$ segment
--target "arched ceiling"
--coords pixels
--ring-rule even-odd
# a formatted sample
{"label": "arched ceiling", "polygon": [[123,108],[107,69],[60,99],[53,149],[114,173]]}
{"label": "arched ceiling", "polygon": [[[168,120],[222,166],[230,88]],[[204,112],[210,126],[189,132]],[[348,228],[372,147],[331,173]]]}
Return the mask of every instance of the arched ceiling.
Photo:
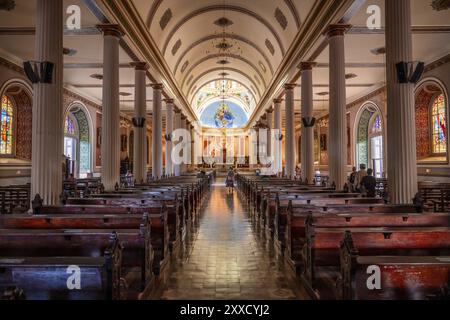
{"label": "arched ceiling", "polygon": [[[181,91],[199,116],[202,109],[196,109],[195,101],[201,88],[215,80],[224,78],[235,81],[251,93],[256,105],[270,83],[274,74],[295,37],[303,21],[313,5],[314,0],[275,0],[269,1],[225,0],[189,0],[132,0],[171,71]],[[220,50],[214,47],[224,39],[232,45],[225,66],[217,62],[223,59]],[[247,113],[253,112],[253,108],[246,108]]]}

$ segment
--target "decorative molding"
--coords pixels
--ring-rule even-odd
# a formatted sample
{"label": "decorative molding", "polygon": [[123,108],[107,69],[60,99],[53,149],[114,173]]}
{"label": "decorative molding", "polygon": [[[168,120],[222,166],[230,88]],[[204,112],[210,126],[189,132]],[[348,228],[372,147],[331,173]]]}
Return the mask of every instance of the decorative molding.
{"label": "decorative molding", "polygon": [[132,62],[131,61],[130,66],[135,68],[135,70],[140,71],[144,71],[148,70],[149,67],[147,63],[145,62]]}
{"label": "decorative molding", "polygon": [[267,40],[266,38],[265,43],[265,44],[270,53],[273,55],[275,54],[275,50],[273,45],[268,38]]}
{"label": "decorative molding", "polygon": [[184,72],[187,68],[189,65],[189,61],[186,61],[181,68],[181,73],[185,73]]}
{"label": "decorative molding", "polygon": [[[186,73],[186,75],[183,79],[181,83],[181,88],[183,89],[184,88],[186,80],[187,76],[193,72],[195,68],[204,62],[212,59],[216,59],[222,57],[223,55],[219,53],[220,54],[216,54],[208,55],[202,58],[192,65]],[[266,83],[265,80],[263,76],[257,67],[250,61],[245,58],[238,55],[230,54],[227,56],[234,59],[239,60],[250,66],[261,78],[265,87]],[[227,61],[227,64],[231,63],[227,60],[224,60],[224,62]],[[188,86],[189,84],[190,83],[186,83]]]}
{"label": "decorative molding", "polygon": [[325,30],[324,35],[327,35],[328,39],[329,38],[336,36],[343,36],[347,31],[351,29],[352,25],[348,24],[330,24]]}
{"label": "decorative molding", "polygon": [[430,63],[425,67],[424,72],[429,72],[439,67],[448,63],[450,63],[450,54],[447,55],[435,61]]}
{"label": "decorative molding", "polygon": [[225,37],[225,39],[231,39],[242,42],[254,48],[264,59],[268,65],[273,75],[274,70],[270,60],[264,52],[257,44],[250,40],[240,35],[226,33],[225,35],[219,34],[209,35],[202,38],[190,44],[183,52],[180,56],[176,64],[173,73],[175,75],[183,58],[187,56],[188,52],[197,46],[204,42],[219,38]]}
{"label": "decorative molding", "polygon": [[[250,82],[254,85],[256,85],[254,81],[247,74],[242,71],[241,70],[229,67],[224,67],[226,68],[221,67],[217,67],[215,68],[209,69],[204,72],[198,76],[196,78],[193,82],[191,86],[186,92],[190,92],[191,91],[191,87],[196,83],[204,76],[210,73],[217,71],[230,71],[235,72],[240,74]],[[261,92],[258,90],[253,91],[260,97],[261,97]]]}
{"label": "decorative molding", "polygon": [[156,13],[163,1],[164,0],[154,0],[152,5],[149,11],[149,13],[146,20],[146,25],[149,29],[150,28],[153,21],[154,17]]}
{"label": "decorative molding", "polygon": [[300,71],[312,70],[317,64],[316,62],[310,62],[304,61],[306,62],[301,62],[299,66]]}
{"label": "decorative molding", "polygon": [[161,90],[163,89],[163,85],[160,83],[155,83],[157,84],[153,84],[149,85],[154,89],[152,90]]}
{"label": "decorative molding", "polygon": [[272,34],[276,40],[283,55],[285,54],[285,49],[282,41],[279,35],[273,27],[271,23],[266,20],[252,11],[248,9],[237,6],[231,5],[213,5],[201,8],[190,13],[180,20],[170,32],[166,39],[162,48],[162,54],[165,55],[169,44],[173,37],[182,26],[193,18],[202,14],[210,12],[219,11],[224,11],[224,10],[236,12],[249,16],[255,19],[266,27]]}
{"label": "decorative molding", "polygon": [[170,8],[168,8],[164,13],[161,18],[159,24],[161,28],[161,30],[164,30],[172,18],[173,17],[172,12]]}
{"label": "decorative molding", "polygon": [[178,52],[178,51],[180,48],[182,44],[181,38],[180,40],[179,38],[172,48],[171,52],[173,56],[174,55]]}
{"label": "decorative molding", "polygon": [[120,38],[125,35],[125,34],[121,27],[117,24],[111,24],[107,23],[109,24],[98,24],[96,27],[102,32],[104,36],[113,36],[119,38]]}
{"label": "decorative molding", "polygon": [[296,24],[297,29],[299,29],[301,25],[301,20],[297,9],[293,1],[291,0],[284,0],[284,1],[286,5],[289,9],[293,17]]}
{"label": "decorative molding", "polygon": [[288,25],[288,22],[286,17],[279,7],[277,7],[275,11],[274,16],[278,23],[279,23],[283,30],[287,30],[286,29]]}

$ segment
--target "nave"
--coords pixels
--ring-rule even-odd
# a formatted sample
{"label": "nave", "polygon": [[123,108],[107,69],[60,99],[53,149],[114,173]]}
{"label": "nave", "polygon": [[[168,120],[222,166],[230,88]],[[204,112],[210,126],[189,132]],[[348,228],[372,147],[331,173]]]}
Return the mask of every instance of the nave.
{"label": "nave", "polygon": [[250,215],[250,208],[237,190],[232,193],[228,192],[223,178],[218,178],[213,185],[211,193],[207,198],[201,209],[199,226],[190,243],[186,254],[176,266],[168,282],[167,288],[161,296],[161,299],[192,300],[214,299],[223,300],[236,300],[243,299],[260,300],[293,299],[309,299],[308,295],[297,281],[288,275],[282,264],[274,255],[273,249],[261,235]]}

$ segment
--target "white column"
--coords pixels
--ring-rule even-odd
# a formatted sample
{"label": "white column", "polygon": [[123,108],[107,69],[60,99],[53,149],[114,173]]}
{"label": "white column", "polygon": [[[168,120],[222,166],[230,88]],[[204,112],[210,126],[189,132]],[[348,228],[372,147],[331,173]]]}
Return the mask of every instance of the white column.
{"label": "white column", "polygon": [[115,185],[120,183],[120,115],[119,92],[119,41],[122,34],[118,25],[99,25],[98,28],[102,31],[104,36],[103,63],[103,92],[102,125],[101,164],[102,162],[101,177],[102,183],[107,191],[114,190]]}
{"label": "white column", "polygon": [[187,119],[187,117],[182,114],[181,117],[181,129],[183,129],[183,133],[182,136],[183,138],[181,143],[182,143],[184,147],[180,154],[182,159],[182,163],[180,167],[181,169],[181,174],[182,174],[186,173],[187,169],[186,159],[187,155],[186,145],[187,137],[186,131],[187,129],[186,123]]}
{"label": "white column", "polygon": [[250,168],[255,167],[257,164],[257,131],[255,130],[250,130],[249,133],[249,140],[248,138],[249,146],[249,164]]}
{"label": "white column", "polygon": [[[177,108],[175,109],[174,122],[174,130],[181,129],[182,127],[181,115],[181,111]],[[181,172],[181,166],[178,164],[174,164],[173,167],[174,175],[176,176],[180,176]],[[174,142],[172,147],[174,148],[174,147],[178,144]]]}
{"label": "white column", "polygon": [[62,85],[63,77],[63,13],[62,2],[55,2],[51,0],[38,0],[36,10],[35,60],[40,62],[48,61],[54,64],[54,70],[52,76],[52,83],[34,83],[32,139],[32,161],[31,196],[40,195],[46,205],[57,205],[62,191],[63,131]]}
{"label": "white column", "polygon": [[307,179],[308,183],[312,183],[314,176],[314,126],[315,120],[313,117],[313,88],[312,69],[315,63],[309,62],[303,62],[301,65],[301,112],[302,118],[301,141],[301,172],[303,180]]}
{"label": "white column", "polygon": [[338,190],[342,190],[347,180],[347,140],[346,117],[346,90],[345,67],[345,57],[344,36],[345,32],[349,29],[349,25],[338,24],[336,25],[330,25],[327,34],[329,40],[330,64],[329,73],[330,89],[329,134],[329,168],[330,182],[335,183]]}
{"label": "white column", "polygon": [[285,104],[286,120],[286,134],[285,146],[286,176],[289,178],[293,178],[295,174],[295,125],[294,102],[294,92],[295,84],[286,84],[284,88],[285,88],[286,106]]}
{"label": "white column", "polygon": [[147,64],[144,62],[136,62],[131,64],[135,69],[135,112],[133,120],[134,132],[133,170],[134,178],[137,182],[143,182],[147,180],[147,157],[146,128],[146,76]]}
{"label": "white column", "polygon": [[[267,142],[267,154],[269,158],[272,157],[272,159],[273,159],[272,144],[272,139],[273,119],[273,109],[271,106],[266,112],[268,130],[267,135],[268,133]],[[274,165],[273,160],[272,161],[272,170],[273,172]]]}
{"label": "white column", "polygon": [[173,120],[174,118],[173,114],[174,104],[173,106],[174,100],[172,99],[167,99],[165,100],[166,104],[166,168],[165,173],[170,176],[174,174],[174,169],[172,159],[172,155],[173,143],[171,137],[172,134],[174,130]]}
{"label": "white column", "polygon": [[162,85],[160,84],[155,84],[152,86],[153,90],[153,104],[152,127],[152,143],[153,147],[152,168],[152,177],[155,179],[160,179],[162,175],[162,99],[161,101]]}
{"label": "white column", "polygon": [[[279,173],[282,172],[282,142],[279,138],[279,136],[275,137],[274,153],[275,169],[275,173]],[[277,130],[279,135],[283,134],[282,133],[282,115],[281,106],[282,100],[280,99],[274,99],[274,130]]]}
{"label": "white column", "polygon": [[387,94],[387,133],[389,140],[387,147],[388,181],[390,200],[393,204],[403,204],[412,203],[412,199],[418,191],[417,176],[414,97],[414,83],[399,84],[395,65],[400,62],[413,62],[411,23],[411,7],[410,0],[397,0],[395,1],[385,1],[386,9],[386,40]]}

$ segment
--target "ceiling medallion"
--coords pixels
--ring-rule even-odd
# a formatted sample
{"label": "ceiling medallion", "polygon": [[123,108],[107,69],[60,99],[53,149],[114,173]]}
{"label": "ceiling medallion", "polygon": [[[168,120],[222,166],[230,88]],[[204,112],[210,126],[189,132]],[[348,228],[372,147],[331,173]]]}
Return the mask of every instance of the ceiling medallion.
{"label": "ceiling medallion", "polygon": [[101,80],[103,79],[103,75],[99,74],[93,74],[89,76],[91,77],[89,78],[98,79],[96,80]]}
{"label": "ceiling medallion", "polygon": [[433,0],[431,4],[434,10],[439,11],[445,10],[450,8],[450,0]]}
{"label": "ceiling medallion", "polygon": [[219,19],[214,22],[214,24],[220,27],[228,27],[234,24],[232,21],[225,17],[223,17]]}
{"label": "ceiling medallion", "polygon": [[227,77],[228,75],[229,77],[229,73],[223,72],[218,74],[220,75],[219,76],[223,78]]}
{"label": "ceiling medallion", "polygon": [[217,63],[218,64],[225,65],[230,63],[231,62],[225,59],[220,59],[222,60],[218,60]]}

